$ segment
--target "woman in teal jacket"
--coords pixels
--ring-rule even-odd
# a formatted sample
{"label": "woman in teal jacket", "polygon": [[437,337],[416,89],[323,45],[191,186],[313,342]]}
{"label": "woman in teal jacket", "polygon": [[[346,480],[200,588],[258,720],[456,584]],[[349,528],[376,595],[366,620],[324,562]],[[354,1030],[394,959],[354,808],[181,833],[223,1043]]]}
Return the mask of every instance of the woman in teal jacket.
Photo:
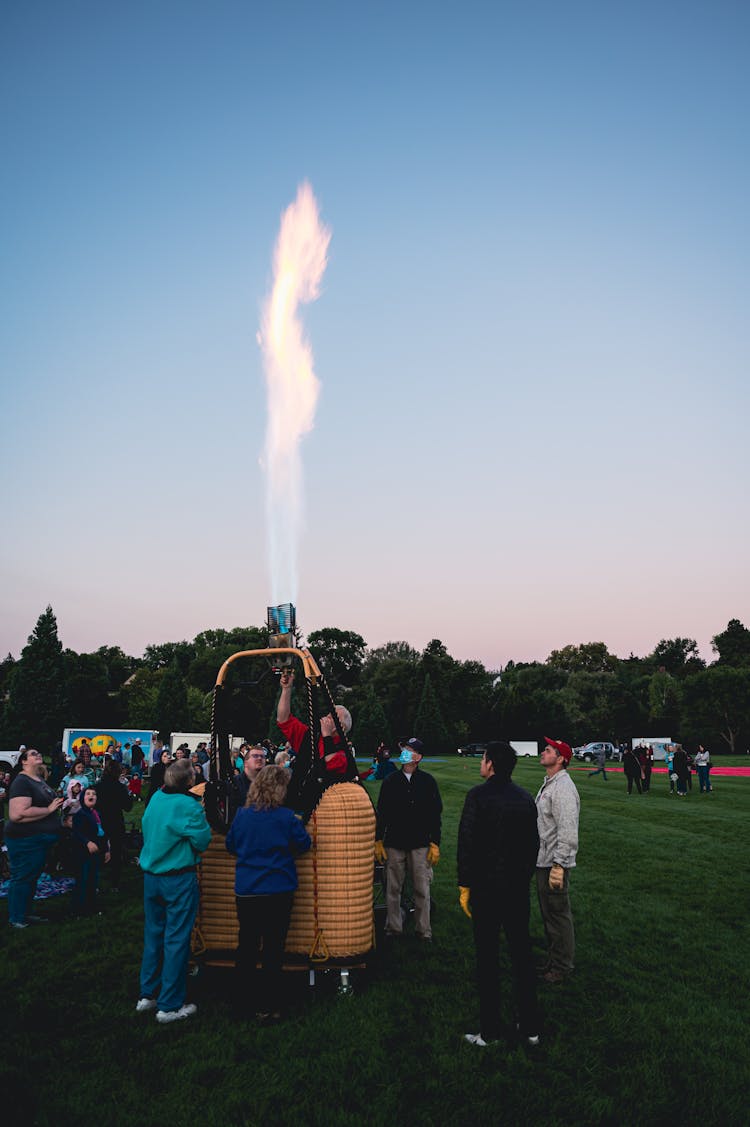
{"label": "woman in teal jacket", "polygon": [[191,1017],[198,1007],[185,1003],[187,966],[190,952],[190,939],[199,901],[197,866],[200,855],[210,843],[211,831],[199,800],[188,792],[194,781],[193,768],[189,760],[178,760],[167,766],[163,788],[155,793],[144,814],[142,825],[144,843],[139,862],[144,874],[144,947],[140,978],[141,997],[135,1009],[138,1013],[156,1009],[156,1021],[163,1024]]}

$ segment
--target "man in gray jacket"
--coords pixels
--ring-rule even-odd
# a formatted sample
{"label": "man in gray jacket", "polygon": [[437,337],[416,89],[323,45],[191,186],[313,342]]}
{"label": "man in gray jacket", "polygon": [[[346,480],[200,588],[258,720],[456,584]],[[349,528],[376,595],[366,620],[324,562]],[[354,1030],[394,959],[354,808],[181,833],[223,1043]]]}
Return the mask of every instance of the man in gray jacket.
{"label": "man in gray jacket", "polygon": [[542,972],[543,980],[551,984],[559,983],[574,970],[575,940],[569,896],[569,871],[574,867],[578,846],[578,829],[580,802],[577,790],[566,769],[572,757],[572,749],[566,742],[545,738],[546,743],[540,760],[546,772],[546,777],[536,797],[540,843],[536,871],[538,898],[548,944],[548,961]]}

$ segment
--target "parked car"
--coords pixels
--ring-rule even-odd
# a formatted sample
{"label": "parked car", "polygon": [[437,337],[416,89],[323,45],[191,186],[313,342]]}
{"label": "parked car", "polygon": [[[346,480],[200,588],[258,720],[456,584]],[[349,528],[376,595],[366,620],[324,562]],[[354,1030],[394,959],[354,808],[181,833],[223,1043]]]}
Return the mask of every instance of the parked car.
{"label": "parked car", "polygon": [[21,754],[21,750],[12,750],[10,751],[0,751],[0,773],[12,771],[19,759]]}
{"label": "parked car", "polygon": [[573,755],[577,758],[589,763],[594,762],[598,757],[599,752],[604,749],[606,759],[621,760],[622,756],[620,749],[610,742],[590,742],[585,745],[573,749]]}
{"label": "parked car", "polygon": [[480,743],[476,742],[463,745],[457,748],[457,755],[467,757],[483,756],[486,750],[486,743]]}

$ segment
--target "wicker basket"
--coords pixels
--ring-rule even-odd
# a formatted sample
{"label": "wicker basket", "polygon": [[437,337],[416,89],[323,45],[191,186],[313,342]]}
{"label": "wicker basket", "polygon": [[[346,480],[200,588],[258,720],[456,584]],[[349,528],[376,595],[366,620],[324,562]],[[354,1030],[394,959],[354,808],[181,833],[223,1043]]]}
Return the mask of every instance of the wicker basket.
{"label": "wicker basket", "polygon": [[[314,845],[309,852],[297,858],[299,886],[295,896],[286,946],[287,954],[308,956],[314,960],[329,958],[348,958],[368,952],[373,947],[373,851],[375,831],[375,814],[369,796],[359,784],[341,782],[327,790],[306,826]],[[215,833],[199,867],[200,903],[193,939],[194,952],[235,949],[239,940],[234,891],[234,859],[226,850],[224,837]]]}

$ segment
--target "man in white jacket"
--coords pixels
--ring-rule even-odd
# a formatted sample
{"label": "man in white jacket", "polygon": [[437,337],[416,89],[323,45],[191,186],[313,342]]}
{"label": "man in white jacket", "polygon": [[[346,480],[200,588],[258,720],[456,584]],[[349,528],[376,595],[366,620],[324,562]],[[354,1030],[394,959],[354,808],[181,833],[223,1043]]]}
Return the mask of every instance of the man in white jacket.
{"label": "man in white jacket", "polygon": [[548,961],[542,972],[543,981],[557,985],[574,970],[575,938],[569,895],[569,872],[575,865],[578,846],[578,829],[580,802],[578,792],[566,769],[573,755],[571,747],[562,741],[545,738],[546,743],[541,755],[541,763],[546,772],[546,777],[536,797],[540,843],[536,871],[538,898],[548,944]]}

